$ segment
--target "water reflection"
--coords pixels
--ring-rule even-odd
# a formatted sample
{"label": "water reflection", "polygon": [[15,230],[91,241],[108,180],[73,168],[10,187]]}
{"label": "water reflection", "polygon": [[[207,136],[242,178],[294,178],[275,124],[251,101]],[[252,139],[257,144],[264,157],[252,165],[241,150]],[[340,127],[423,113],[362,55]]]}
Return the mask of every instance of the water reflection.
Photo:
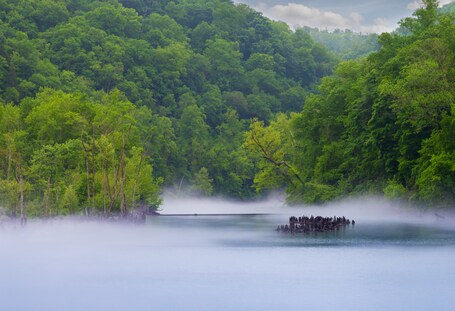
{"label": "water reflection", "polygon": [[286,221],[286,216],[272,215],[244,215],[222,216],[176,216],[168,217],[164,216],[148,218],[148,224],[168,228],[172,228],[177,231],[190,228],[206,231],[207,237],[224,246],[241,247],[329,247],[344,246],[355,247],[378,246],[451,246],[455,245],[455,228],[423,223],[389,222],[385,221],[377,222],[366,221],[332,232],[325,232],[302,234],[279,233],[274,231],[277,225]]}

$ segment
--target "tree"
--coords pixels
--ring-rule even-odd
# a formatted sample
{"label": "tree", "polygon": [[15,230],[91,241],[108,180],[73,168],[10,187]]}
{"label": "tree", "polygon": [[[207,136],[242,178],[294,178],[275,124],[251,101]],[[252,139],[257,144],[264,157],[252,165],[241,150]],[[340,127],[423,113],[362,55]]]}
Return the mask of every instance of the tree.
{"label": "tree", "polygon": [[0,168],[2,168],[0,176],[0,198],[7,206],[10,213],[15,216],[19,214],[22,220],[27,216],[25,201],[25,195],[30,187],[25,178],[27,167],[25,159],[27,151],[26,133],[22,127],[23,121],[19,107],[8,104],[1,104],[0,109]]}
{"label": "tree", "polygon": [[[126,178],[126,154],[128,145],[137,131],[136,122],[133,116],[135,108],[133,104],[124,98],[123,94],[116,90],[104,96],[103,101],[103,106],[99,113],[95,118],[96,125],[102,134],[109,138],[112,147],[112,152],[114,156],[113,171],[113,179],[114,184],[112,189],[107,189],[110,194],[108,211],[110,212],[118,198],[120,212],[125,216],[127,212],[127,200],[125,188]],[[109,171],[104,172],[108,175]],[[108,176],[104,177],[108,180]]]}
{"label": "tree", "polygon": [[209,176],[207,168],[203,167],[194,175],[194,176],[192,189],[193,188],[196,192],[196,193],[200,194],[204,196],[209,196],[212,194],[213,190],[212,183],[212,179],[209,178]]}
{"label": "tree", "polygon": [[188,39],[183,30],[183,27],[170,17],[166,15],[161,15],[154,13],[152,13],[145,18],[142,24],[143,29],[145,33],[145,38],[155,47],[163,47],[168,45],[173,42],[178,42],[185,43]]}
{"label": "tree", "polygon": [[55,1],[45,0],[33,0],[31,4],[33,6],[33,10],[29,16],[32,18],[38,27],[38,29],[42,31],[52,27],[67,20],[69,15],[65,2],[62,0]]}
{"label": "tree", "polygon": [[253,120],[250,126],[250,130],[246,134],[245,142],[243,146],[255,157],[259,159],[258,165],[260,170],[255,177],[255,186],[258,191],[266,189],[275,189],[287,186],[291,188],[303,183],[298,171],[289,160],[289,154],[286,152],[292,148],[293,140],[293,134],[290,130],[289,121],[284,115],[279,115],[276,120],[271,123],[269,127],[265,127],[263,121]]}
{"label": "tree", "polygon": [[191,42],[190,40],[191,45],[196,51],[200,53],[201,52],[206,48],[206,44],[208,40],[213,40],[216,33],[216,29],[213,25],[206,23],[208,22],[203,21],[194,28],[191,33]]}
{"label": "tree", "polygon": [[90,25],[96,28],[106,31],[107,33],[122,37],[122,36],[126,36],[134,38],[140,33],[142,19],[134,9],[127,8],[107,4],[93,9],[85,14],[85,18]]}
{"label": "tree", "polygon": [[33,107],[25,120],[29,132],[36,141],[36,143],[41,145],[58,143],[62,143],[68,139],[79,138],[87,130],[88,122],[93,116],[93,111],[91,106],[82,94],[68,94],[61,91],[57,91],[50,89],[43,89],[34,99],[28,100],[24,100],[20,105]]}
{"label": "tree", "polygon": [[136,207],[138,201],[145,205],[150,207],[158,206],[160,202],[159,195],[159,187],[163,179],[153,179],[153,169],[149,157],[146,156],[142,148],[133,147],[131,151],[131,156],[125,160],[127,163],[125,169],[126,178],[125,185],[126,198],[128,207],[130,214]]}
{"label": "tree", "polygon": [[184,108],[178,123],[177,134],[178,132],[177,145],[183,156],[182,163],[186,163],[182,167],[186,170],[182,172],[185,176],[188,173],[192,175],[194,174],[204,165],[208,148],[209,132],[209,128],[205,121],[206,117],[201,108],[194,104],[192,104]]}
{"label": "tree", "polygon": [[211,86],[211,85],[207,87],[208,91],[204,93],[201,97],[201,105],[204,110],[206,116],[207,124],[212,128],[214,128],[220,124],[222,120],[223,115],[225,108],[222,96],[220,89],[216,86]]}
{"label": "tree", "polygon": [[406,18],[401,21],[401,27],[408,29],[412,33],[416,35],[420,34],[431,26],[436,22],[437,18],[437,12],[439,4],[438,0],[422,0],[423,6],[417,9],[413,14],[414,18],[410,17]]}
{"label": "tree", "polygon": [[242,55],[240,52],[236,43],[227,41],[223,39],[217,39],[208,42],[204,54],[209,60],[212,65],[211,74],[212,81],[219,85],[221,90],[232,90],[237,85],[238,77],[242,75],[244,70],[241,64]]}
{"label": "tree", "polygon": [[35,151],[31,160],[30,174],[32,179],[38,190],[42,195],[42,202],[43,210],[40,214],[47,217],[61,213],[60,207],[61,193],[63,193],[65,185],[71,185],[72,183],[68,177],[71,171],[76,169],[82,161],[82,151],[81,142],[77,139],[73,140],[69,140],[63,143],[57,143],[50,145],[45,145],[41,148]]}
{"label": "tree", "polygon": [[453,138],[455,134],[455,105],[452,103],[450,114],[445,114],[441,121],[441,128],[433,131],[431,137],[425,140],[420,151],[421,156],[417,161],[416,169],[417,173],[416,181],[417,191],[417,198],[426,203],[438,202],[443,205],[449,205],[455,198],[455,167],[455,142]]}
{"label": "tree", "polygon": [[169,184],[178,177],[176,171],[182,161],[182,156],[177,145],[175,131],[172,122],[169,118],[163,116],[153,115],[151,120],[144,132],[146,135],[144,138],[144,146],[153,163],[154,172],[155,172],[157,176],[161,178]]}

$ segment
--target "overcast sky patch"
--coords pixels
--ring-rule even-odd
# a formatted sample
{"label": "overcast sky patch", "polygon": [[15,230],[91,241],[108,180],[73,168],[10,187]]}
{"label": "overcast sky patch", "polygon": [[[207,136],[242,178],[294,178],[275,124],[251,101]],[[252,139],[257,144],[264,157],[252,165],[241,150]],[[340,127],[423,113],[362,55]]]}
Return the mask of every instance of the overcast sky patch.
{"label": "overcast sky patch", "polygon": [[329,10],[322,10],[315,7],[311,7],[296,3],[290,3],[283,5],[280,4],[271,6],[261,3],[255,8],[270,18],[286,22],[292,28],[296,28],[306,26],[332,31],[336,29],[348,29],[359,32],[367,33],[391,31],[395,28],[395,24],[384,18],[375,18],[372,23],[368,24],[363,23],[364,19],[363,15],[358,12],[351,12],[348,17]]}
{"label": "overcast sky patch", "polygon": [[[412,15],[412,13],[422,5],[422,0],[365,0],[360,2],[356,0],[295,0],[291,1],[281,0],[237,0],[236,2],[245,3],[272,19],[285,22],[292,28],[296,28],[306,26],[332,31],[336,29],[344,30],[349,29],[353,31],[364,33],[375,33],[390,32],[397,28],[398,23],[401,19]],[[453,0],[441,0],[439,4],[443,5],[455,1]]]}

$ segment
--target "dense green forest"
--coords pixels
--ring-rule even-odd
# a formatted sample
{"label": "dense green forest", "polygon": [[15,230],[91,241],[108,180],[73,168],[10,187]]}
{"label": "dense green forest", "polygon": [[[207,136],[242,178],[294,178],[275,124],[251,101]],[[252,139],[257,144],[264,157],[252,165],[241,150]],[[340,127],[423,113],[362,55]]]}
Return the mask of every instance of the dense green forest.
{"label": "dense green forest", "polygon": [[2,101],[0,112],[0,201],[11,214],[48,215],[84,212],[93,213],[128,212],[138,206],[158,206],[160,189],[169,188],[175,191],[249,199],[258,195],[253,186],[256,164],[242,147],[243,137],[252,117],[268,121],[278,112],[300,111],[309,93],[315,89],[321,78],[331,73],[338,60],[329,50],[314,41],[303,31],[292,32],[284,23],[273,22],[245,5],[237,5],[225,0],[173,1],[11,0],[0,1],[0,97]]}
{"label": "dense green forest", "polygon": [[343,62],[338,65],[333,75],[323,78],[317,92],[307,98],[302,112],[288,116],[280,114],[268,125],[258,119],[251,125],[246,142],[246,147],[260,158],[260,172],[255,177],[256,188],[263,189],[286,187],[290,201],[321,202],[353,194],[383,194],[387,197],[430,206],[454,206],[455,196],[455,15],[438,14],[437,2],[428,0],[423,8],[417,10],[414,15],[401,21],[400,28],[406,30],[407,35],[383,33],[379,38],[381,50],[363,59]]}
{"label": "dense green forest", "polygon": [[[373,193],[432,204],[452,204],[455,198],[454,41],[454,16],[437,12],[437,2],[428,0],[412,17],[401,21],[407,35],[383,34],[379,37],[380,50],[365,58],[338,63],[339,59],[356,57],[337,54],[313,40],[306,29],[291,30],[284,23],[271,21],[247,6],[226,0],[106,0],[1,0],[0,8],[0,203],[10,215],[47,216],[78,213],[107,214],[114,212],[128,213],[140,206],[159,207],[161,190],[166,188],[175,193],[189,192],[206,196],[219,195],[241,199],[252,199],[271,189],[286,189],[290,202],[321,202],[353,194]],[[363,46],[354,50],[362,56],[372,48]]]}

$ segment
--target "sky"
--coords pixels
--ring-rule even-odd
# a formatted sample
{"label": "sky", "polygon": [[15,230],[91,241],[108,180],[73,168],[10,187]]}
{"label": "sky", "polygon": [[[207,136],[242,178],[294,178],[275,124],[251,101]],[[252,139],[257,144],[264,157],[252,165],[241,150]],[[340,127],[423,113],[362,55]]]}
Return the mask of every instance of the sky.
{"label": "sky", "polygon": [[[397,28],[397,24],[401,19],[411,15],[422,3],[418,0],[367,0],[363,1],[351,0],[236,0],[237,3],[245,3],[272,19],[286,22],[292,28],[296,28],[305,26],[314,27],[331,31],[335,29],[349,29],[357,32],[366,33],[376,33],[389,32]],[[442,5],[455,1],[455,0],[441,0],[438,2]]]}

